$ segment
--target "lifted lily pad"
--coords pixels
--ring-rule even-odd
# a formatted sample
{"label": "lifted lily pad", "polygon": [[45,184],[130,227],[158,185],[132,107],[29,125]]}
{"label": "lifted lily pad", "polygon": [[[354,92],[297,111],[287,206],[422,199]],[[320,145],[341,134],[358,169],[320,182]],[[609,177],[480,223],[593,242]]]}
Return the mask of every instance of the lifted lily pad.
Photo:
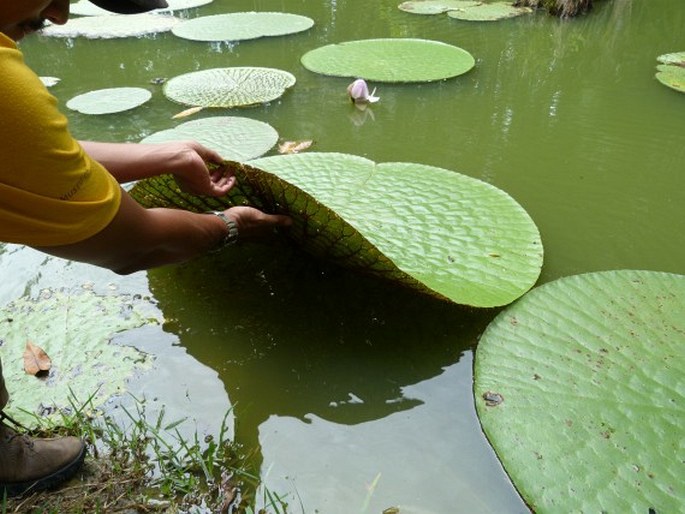
{"label": "lifted lily pad", "polygon": [[685,276],[659,272],[623,270],[591,273],[559,279],[536,288],[499,314],[485,331],[477,347],[474,369],[474,393],[478,415],[486,434],[511,479],[533,512],[679,512],[683,505],[683,446],[685,431]]}
{"label": "lifted lily pad", "polygon": [[197,41],[232,41],[249,40],[264,37],[279,36],[301,32],[309,29],[315,24],[311,18],[294,14],[275,12],[240,12],[199,17],[185,21],[175,26],[172,30],[173,34],[181,38]]}
{"label": "lifted lily pad", "polygon": [[41,31],[43,36],[70,38],[81,37],[92,39],[108,39],[132,37],[137,37],[170,31],[175,24],[180,23],[180,19],[169,15],[165,15],[144,13],[144,14],[109,16],[93,16],[77,18],[72,18],[64,25],[51,24]]}
{"label": "lifted lily pad", "polygon": [[271,101],[276,99],[283,95],[286,90],[295,84],[296,80],[293,75],[285,71],[271,68],[251,67],[233,67],[208,69],[192,72],[171,78],[164,84],[163,89],[165,96],[171,100],[184,105],[203,107],[221,107],[225,108],[250,106]]}
{"label": "lifted lily pad", "polygon": [[97,115],[116,113],[121,112],[135,108],[147,102],[152,96],[151,92],[143,88],[131,87],[121,87],[117,88],[107,88],[88,92],[71,98],[66,104],[69,109],[86,114]]}
{"label": "lifted lily pad", "polygon": [[[70,5],[70,14],[81,16],[100,16],[104,15],[117,16],[117,14],[101,8],[86,0],[78,0],[78,1]],[[198,7],[209,4],[214,0],[167,0],[168,7],[161,9],[156,9],[150,12],[166,12],[184,10]]]}
{"label": "lifted lily pad", "polygon": [[[23,297],[0,308],[0,332],[2,336],[2,356],[3,374],[11,395],[9,409],[13,417],[25,424],[31,424],[33,417],[22,410],[42,416],[59,415],[59,411],[70,407],[71,389],[81,401],[93,395],[93,406],[100,406],[113,396],[124,394],[128,379],[152,366],[151,357],[134,348],[113,343],[112,339],[116,334],[152,323],[159,324],[159,315],[151,303],[128,295],[101,296],[87,290],[75,292],[59,290],[45,290],[35,299]],[[25,373],[23,367],[23,353],[28,339],[41,347],[50,357],[52,364],[48,376],[42,379]]]}
{"label": "lifted lily pad", "polygon": [[481,3],[478,5],[455,10],[451,10],[447,13],[449,17],[466,21],[495,21],[532,13],[532,9],[528,7],[516,7],[510,2],[496,2],[492,3]]}
{"label": "lifted lily pad", "polygon": [[[283,212],[292,216],[294,224],[288,232],[306,251],[344,266],[369,272],[407,285],[425,293],[460,304],[478,307],[492,307],[508,304],[530,289],[538,278],[542,263],[542,246],[537,228],[525,211],[506,193],[484,182],[452,171],[414,163],[377,163],[361,157],[343,154],[314,152],[262,158],[241,166],[231,162],[239,183],[228,196],[220,199],[199,197],[182,193],[170,177],[161,177],[140,181],[130,193],[145,207],[178,207],[202,212],[247,203],[269,212]],[[411,201],[407,202],[407,191],[411,191]]]}
{"label": "lifted lily pad", "polygon": [[332,76],[361,78],[378,82],[430,82],[454,77],[466,73],[475,66],[475,60],[471,54],[464,49],[438,41],[404,38],[386,38],[351,41],[324,46],[308,52],[302,56],[301,61],[304,67],[314,72]]}
{"label": "lifted lily pad", "polygon": [[218,152],[224,159],[242,162],[259,157],[269,151],[278,142],[278,132],[267,123],[242,117],[231,117],[225,116],[199,119],[183,123],[171,129],[162,131],[152,134],[141,141],[143,143],[158,143],[177,140],[193,139]]}
{"label": "lifted lily pad", "polygon": [[403,11],[414,14],[427,15],[432,15],[444,13],[452,10],[475,6],[480,4],[480,1],[462,0],[410,0],[399,4],[398,8]]}

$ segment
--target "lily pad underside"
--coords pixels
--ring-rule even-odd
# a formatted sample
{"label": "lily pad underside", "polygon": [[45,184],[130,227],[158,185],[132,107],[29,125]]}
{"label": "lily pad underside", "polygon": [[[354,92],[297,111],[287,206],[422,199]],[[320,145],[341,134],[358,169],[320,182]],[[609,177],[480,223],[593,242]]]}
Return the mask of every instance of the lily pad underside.
{"label": "lily pad underside", "polygon": [[528,7],[516,7],[510,2],[481,3],[477,5],[456,9],[450,10],[446,13],[449,17],[466,21],[496,21],[510,18],[532,13],[532,9]]}
{"label": "lily pad underside", "polygon": [[304,67],[313,72],[331,76],[359,78],[381,82],[429,82],[451,78],[466,73],[476,65],[472,55],[464,49],[438,41],[406,38],[385,38],[352,41],[324,46],[308,52],[302,56],[301,61]]}
{"label": "lily pad underside", "polygon": [[290,214],[295,222],[288,234],[307,251],[350,268],[372,273],[407,285],[425,293],[460,304],[478,307],[492,307],[508,304],[526,292],[538,278],[542,262],[542,246],[537,228],[525,211],[506,193],[486,183],[452,171],[413,163],[377,163],[361,157],[331,153],[308,153],[261,158],[250,162],[250,166],[229,163],[239,180],[235,191],[224,199],[202,198],[181,193],[169,176],[140,181],[131,193],[145,207],[178,207],[202,212],[240,204],[253,205],[265,211]]}
{"label": "lily pad underside", "polygon": [[154,133],[143,139],[140,143],[158,143],[190,139],[195,140],[216,151],[225,159],[234,161],[243,162],[262,156],[272,148],[278,141],[278,132],[267,123],[242,117],[226,116],[216,116],[218,117],[204,118],[182,123],[174,128]]}
{"label": "lily pad underside", "polygon": [[664,85],[679,92],[685,93],[685,67],[678,65],[669,65],[663,64],[657,66],[657,72],[655,76],[658,81]]}
{"label": "lily pad underside", "polygon": [[116,88],[109,88],[91,91],[71,98],[66,104],[69,109],[86,114],[96,115],[116,113],[132,109],[137,107],[147,102],[152,96],[151,92],[143,88],[131,87],[120,87]]}
{"label": "lily pad underside", "polygon": [[566,277],[536,288],[498,315],[485,331],[476,350],[474,373],[474,392],[478,415],[486,434],[511,479],[531,509],[537,513],[580,512],[679,512],[685,504],[685,467],[683,442],[685,431],[685,276],[658,272],[621,270]]}
{"label": "lily pad underside", "polygon": [[[45,290],[36,298],[23,297],[0,308],[0,332],[2,336],[2,356],[3,374],[11,393],[11,399],[8,409],[18,421],[30,425],[34,417],[21,411],[44,416],[59,416],[59,410],[71,408],[72,390],[81,402],[93,395],[92,407],[100,406],[112,397],[125,393],[128,379],[152,366],[152,358],[134,348],[113,343],[112,339],[116,334],[152,323],[157,324],[159,320],[153,306],[144,300],[125,295],[102,296],[87,290],[72,292],[64,290]],[[52,367],[46,377],[37,377],[24,372],[22,355],[28,341],[42,348],[52,361]]]}
{"label": "lily pad underside", "polygon": [[[80,0],[70,5],[70,14],[80,16],[103,16],[101,15],[118,16],[116,14],[101,8],[86,0]],[[156,13],[160,13],[183,10],[199,7],[205,5],[209,4],[214,0],[167,0],[168,7],[161,9],[156,9],[150,12]]]}
{"label": "lily pad underside", "polygon": [[180,19],[170,15],[144,13],[142,14],[111,16],[92,16],[77,18],[71,18],[65,25],[50,25],[42,30],[41,34],[46,36],[67,38],[82,37],[90,39],[110,39],[145,36],[170,31],[175,24],[180,23]]}
{"label": "lily pad underside", "polygon": [[398,8],[403,11],[413,14],[428,15],[442,14],[451,10],[479,5],[482,2],[467,0],[410,0],[399,4]]}
{"label": "lily pad underside", "polygon": [[170,79],[163,86],[164,95],[169,99],[178,103],[189,106],[221,108],[244,107],[272,101],[282,96],[288,88],[292,87],[296,81],[295,77],[288,72],[272,68],[252,67],[232,67],[228,68],[216,68],[187,73]]}
{"label": "lily pad underside", "polygon": [[271,37],[297,33],[310,29],[315,24],[311,18],[294,14],[275,12],[239,12],[199,17],[182,22],[172,29],[172,33],[178,37],[190,40],[207,42],[216,41],[234,41],[249,40],[264,37]]}

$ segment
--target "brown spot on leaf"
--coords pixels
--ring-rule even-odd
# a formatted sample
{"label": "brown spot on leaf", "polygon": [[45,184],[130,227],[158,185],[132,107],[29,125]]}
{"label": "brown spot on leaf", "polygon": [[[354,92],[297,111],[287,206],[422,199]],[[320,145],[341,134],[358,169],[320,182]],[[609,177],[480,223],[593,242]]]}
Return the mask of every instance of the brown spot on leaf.
{"label": "brown spot on leaf", "polygon": [[51,360],[44,350],[30,341],[27,341],[25,350],[23,356],[25,373],[32,375],[37,376],[41,373],[47,372],[51,367]]}
{"label": "brown spot on leaf", "polygon": [[486,406],[497,406],[503,402],[503,398],[501,394],[495,392],[487,391],[482,396],[485,401]]}

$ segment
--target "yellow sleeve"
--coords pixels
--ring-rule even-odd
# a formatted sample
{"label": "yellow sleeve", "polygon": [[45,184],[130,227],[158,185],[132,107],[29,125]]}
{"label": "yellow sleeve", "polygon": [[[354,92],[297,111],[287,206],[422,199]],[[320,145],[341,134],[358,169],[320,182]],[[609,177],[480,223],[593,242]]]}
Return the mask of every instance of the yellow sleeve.
{"label": "yellow sleeve", "polygon": [[49,93],[36,74],[25,65],[22,54],[11,40],[0,34],[0,111],[2,118],[0,125],[0,241],[38,246],[57,246],[81,241],[97,233],[108,225],[118,211],[122,191],[115,179],[98,163],[90,158],[69,132],[66,117],[58,111],[56,99]]}

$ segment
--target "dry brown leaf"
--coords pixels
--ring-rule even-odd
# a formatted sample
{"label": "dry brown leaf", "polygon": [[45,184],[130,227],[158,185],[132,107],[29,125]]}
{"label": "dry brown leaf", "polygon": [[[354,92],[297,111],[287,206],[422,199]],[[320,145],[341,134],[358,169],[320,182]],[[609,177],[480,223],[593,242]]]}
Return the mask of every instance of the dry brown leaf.
{"label": "dry brown leaf", "polygon": [[27,374],[35,375],[49,370],[51,366],[51,360],[44,350],[30,341],[27,341],[23,357],[24,359],[24,369]]}
{"label": "dry brown leaf", "polygon": [[301,141],[285,141],[279,144],[278,150],[280,154],[293,154],[309,148],[313,144],[313,140],[303,140]]}
{"label": "dry brown leaf", "polygon": [[192,115],[202,110],[204,108],[200,106],[196,106],[198,107],[193,107],[180,112],[171,117],[173,118],[171,119],[177,119],[187,117]]}

